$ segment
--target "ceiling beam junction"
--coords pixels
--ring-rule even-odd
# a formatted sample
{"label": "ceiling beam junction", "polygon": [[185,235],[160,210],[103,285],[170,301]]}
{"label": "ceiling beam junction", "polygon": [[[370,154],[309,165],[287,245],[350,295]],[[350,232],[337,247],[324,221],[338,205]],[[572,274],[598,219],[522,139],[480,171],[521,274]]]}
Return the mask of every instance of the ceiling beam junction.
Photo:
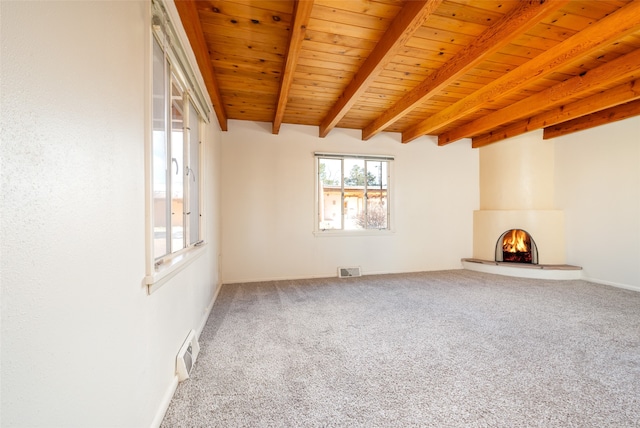
{"label": "ceiling beam junction", "polygon": [[409,0],[395,18],[385,33],[365,61],[352,80],[321,123],[319,131],[320,137],[325,137],[334,128],[372,83],[409,39],[438,7],[443,0]]}
{"label": "ceiling beam junction", "polygon": [[507,126],[472,139],[472,147],[477,148],[538,129],[548,127],[600,111],[629,102],[640,99],[640,80],[635,80],[598,93],[589,97],[561,106]]}
{"label": "ceiling beam junction", "polygon": [[640,78],[640,49],[617,58],[596,68],[557,84],[544,90],[501,109],[488,114],[438,136],[438,145],[442,146],[464,138],[480,135],[505,123],[509,123],[564,103],[571,99],[588,93],[601,88],[610,87],[625,79]]}
{"label": "ceiling beam junction", "polygon": [[410,112],[424,102],[437,95],[439,91],[447,86],[490,56],[509,43],[513,37],[525,32],[537,24],[541,18],[558,9],[569,1],[567,0],[542,1],[522,1],[499,21],[487,29],[474,41],[457,53],[442,66],[404,96],[395,104],[363,129],[362,134],[362,139],[367,140]]}
{"label": "ceiling beam junction", "polygon": [[402,133],[402,142],[407,143],[425,135],[433,133],[457,120],[475,112],[490,103],[506,96],[521,88],[535,80],[542,78],[564,67],[572,61],[596,52],[604,46],[608,45],[640,29],[640,1],[634,1],[576,34],[567,39],[552,49],[546,51],[530,60],[479,90],[412,127]]}

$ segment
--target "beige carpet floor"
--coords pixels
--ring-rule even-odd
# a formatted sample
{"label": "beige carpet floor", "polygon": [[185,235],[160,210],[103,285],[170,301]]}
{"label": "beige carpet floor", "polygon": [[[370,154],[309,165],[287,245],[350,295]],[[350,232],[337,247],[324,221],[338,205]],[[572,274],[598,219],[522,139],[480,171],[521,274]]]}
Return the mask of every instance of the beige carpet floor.
{"label": "beige carpet floor", "polygon": [[200,339],[201,351],[190,379],[180,384],[164,419],[164,427],[640,427],[640,293],[581,281],[556,281],[512,278],[463,270],[342,278],[335,278],[224,285]]}

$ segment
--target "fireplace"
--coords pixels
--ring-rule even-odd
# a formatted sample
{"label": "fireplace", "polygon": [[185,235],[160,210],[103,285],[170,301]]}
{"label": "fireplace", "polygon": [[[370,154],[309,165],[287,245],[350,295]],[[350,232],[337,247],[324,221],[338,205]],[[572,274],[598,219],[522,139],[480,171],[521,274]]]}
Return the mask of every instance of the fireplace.
{"label": "fireplace", "polygon": [[510,229],[503,233],[499,238],[496,244],[495,253],[495,262],[501,262],[538,264],[538,251],[535,242],[529,233],[521,229]]}
{"label": "fireplace", "polygon": [[[525,231],[529,236],[531,249],[525,252],[530,254],[516,254],[516,261],[507,253],[507,263],[511,268],[522,267],[529,268],[544,265],[559,265],[566,264],[564,214],[562,210],[554,209],[555,200],[554,189],[555,182],[554,155],[554,144],[552,140],[544,140],[541,131],[535,131],[505,141],[480,148],[480,209],[474,212],[474,225],[473,258],[497,263],[505,260],[502,238],[497,248],[496,238],[513,229]],[[508,171],[505,171],[505,165],[509,165]]]}
{"label": "fireplace", "polygon": [[[511,139],[479,148],[480,198],[479,209],[473,212],[473,258],[462,259],[463,268],[489,273],[522,277],[552,279],[580,279],[582,268],[566,265],[564,215],[563,211],[555,209],[555,177],[554,156],[555,150],[553,140],[544,140],[542,130],[537,130]],[[509,165],[508,174],[504,165]]]}

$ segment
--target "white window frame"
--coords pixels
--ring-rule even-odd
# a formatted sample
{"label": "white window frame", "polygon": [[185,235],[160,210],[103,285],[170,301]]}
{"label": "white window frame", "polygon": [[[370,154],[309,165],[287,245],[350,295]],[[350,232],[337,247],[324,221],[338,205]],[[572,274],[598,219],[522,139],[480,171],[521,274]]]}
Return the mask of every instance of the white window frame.
{"label": "white window frame", "polygon": [[[331,236],[377,236],[390,234],[394,233],[394,192],[393,188],[394,182],[393,178],[394,156],[388,155],[360,154],[338,153],[314,152],[314,158],[315,194],[314,201],[314,235],[318,237]],[[388,162],[387,169],[387,228],[383,229],[344,229],[344,208],[341,206],[342,223],[343,229],[320,229],[321,209],[320,196],[320,178],[319,159],[336,159],[344,161],[346,159],[355,159],[367,161],[384,161]],[[341,193],[341,203],[344,204],[344,174],[342,174],[341,181],[342,192]]]}
{"label": "white window frame", "polygon": [[[145,277],[143,281],[150,294],[161,286],[205,252],[204,193],[205,144],[204,124],[209,122],[210,105],[206,101],[200,82],[196,77],[182,44],[181,39],[172,23],[163,0],[151,0],[150,5],[150,32],[148,30],[146,72],[148,77],[145,133],[146,221],[145,238],[146,246]],[[190,104],[195,108],[199,117],[197,121],[199,142],[189,141],[190,135],[189,129],[183,127],[183,159],[188,159],[191,144],[198,144],[198,172],[197,176],[198,192],[198,213],[183,214],[183,230],[184,248],[157,258],[154,253],[154,223],[153,154],[153,57],[154,41],[158,41],[171,65],[170,77],[175,75],[183,89],[183,100],[185,119],[188,125]],[[198,222],[199,238],[195,243],[189,243],[190,225],[194,221]],[[189,180],[184,181],[184,206],[187,211],[189,204]],[[168,195],[169,202],[172,195]]]}

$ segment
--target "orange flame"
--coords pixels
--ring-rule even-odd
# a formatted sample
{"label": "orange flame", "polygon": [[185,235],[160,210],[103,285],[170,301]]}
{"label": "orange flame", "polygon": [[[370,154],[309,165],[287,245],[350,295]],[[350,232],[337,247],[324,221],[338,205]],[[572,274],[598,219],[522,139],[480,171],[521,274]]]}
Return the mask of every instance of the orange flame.
{"label": "orange flame", "polygon": [[503,242],[503,251],[515,253],[516,252],[529,252],[530,243],[529,236],[525,231],[517,229],[513,229],[510,234],[505,235]]}

